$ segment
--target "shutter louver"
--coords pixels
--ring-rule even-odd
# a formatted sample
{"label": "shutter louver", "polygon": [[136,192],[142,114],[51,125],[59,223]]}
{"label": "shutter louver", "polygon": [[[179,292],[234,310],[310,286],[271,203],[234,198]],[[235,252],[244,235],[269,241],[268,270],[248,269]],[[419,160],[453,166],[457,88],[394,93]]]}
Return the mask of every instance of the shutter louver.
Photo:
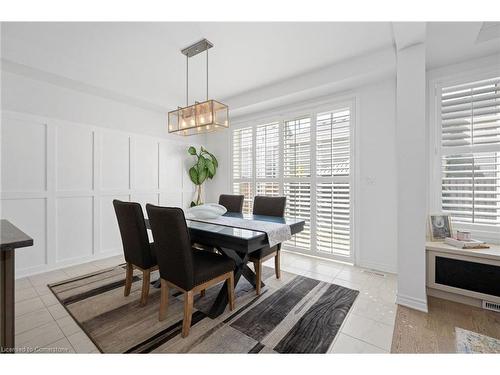
{"label": "shutter louver", "polygon": [[255,195],[266,196],[272,196],[276,197],[280,195],[279,188],[279,183],[277,182],[257,182],[256,186],[257,194]]}
{"label": "shutter louver", "polygon": [[316,172],[317,176],[349,175],[350,145],[350,112],[348,108],[340,111],[319,114],[317,115],[316,138]]}
{"label": "shutter louver", "polygon": [[472,223],[492,225],[500,225],[500,153],[475,153],[477,154],[451,155],[443,157],[442,198],[442,205],[443,211],[451,215],[454,222]]}
{"label": "shutter louver", "polygon": [[253,198],[252,183],[250,182],[241,182],[237,183],[233,183],[233,193],[239,195],[244,195],[243,212],[244,213],[252,213],[253,207]]}
{"label": "shutter louver", "polygon": [[311,197],[310,190],[311,186],[309,182],[284,182],[284,194],[287,198],[286,212],[286,216],[299,219],[305,219],[305,226],[303,231],[293,236],[291,240],[287,241],[285,245],[287,247],[291,246],[297,248],[305,250],[310,250],[310,231]]}
{"label": "shutter louver", "polygon": [[239,179],[252,178],[253,172],[253,132],[251,127],[246,127],[248,128],[236,129],[233,133],[233,179]]}
{"label": "shutter louver", "polygon": [[442,210],[451,215],[454,222],[473,224],[491,225],[500,226],[500,77],[492,79],[444,88],[441,94],[442,153]]}
{"label": "shutter louver", "polygon": [[279,124],[277,123],[257,126],[256,131],[256,178],[278,178],[279,168]]}
{"label": "shutter louver", "polygon": [[441,104],[442,144],[443,147],[500,143],[500,78],[470,84],[450,87],[442,89]]}
{"label": "shutter louver", "polygon": [[285,121],[284,126],[284,177],[309,177],[311,169],[311,148],[310,119],[308,116],[307,118]]}
{"label": "shutter louver", "polygon": [[317,244],[317,248],[320,252],[348,256],[350,252],[350,188],[349,183],[343,183],[325,182],[318,184],[316,192],[316,210],[317,232],[316,238]]}

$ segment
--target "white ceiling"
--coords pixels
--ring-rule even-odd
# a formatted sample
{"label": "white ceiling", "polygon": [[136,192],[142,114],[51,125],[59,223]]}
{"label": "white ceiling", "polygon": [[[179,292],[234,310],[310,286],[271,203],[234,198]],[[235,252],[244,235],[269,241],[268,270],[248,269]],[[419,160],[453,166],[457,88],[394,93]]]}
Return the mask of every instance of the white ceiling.
{"label": "white ceiling", "polygon": [[[210,97],[222,99],[277,82],[342,61],[393,46],[394,42],[391,23],[333,23],[2,23],[2,58],[11,61],[167,108],[185,104],[185,57],[178,52],[184,47],[205,37],[216,45],[209,53],[210,69]],[[427,65],[434,67],[457,60],[500,51],[497,40],[474,44],[482,22],[469,23],[443,23],[427,24]],[[190,101],[205,99],[205,65],[204,54],[190,59]]]}

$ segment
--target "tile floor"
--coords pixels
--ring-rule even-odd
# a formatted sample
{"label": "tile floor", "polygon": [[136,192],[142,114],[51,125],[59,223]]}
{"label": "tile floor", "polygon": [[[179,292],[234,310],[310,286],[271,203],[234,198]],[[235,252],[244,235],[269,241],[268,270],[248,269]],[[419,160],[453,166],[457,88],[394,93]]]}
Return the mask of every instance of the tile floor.
{"label": "tile floor", "polygon": [[[360,290],[360,294],[355,303],[330,349],[331,353],[383,353],[390,352],[396,311],[395,297],[396,291],[396,276],[391,274],[383,276],[368,272],[360,268],[329,261],[283,252],[281,259],[283,270]],[[59,303],[48,288],[47,284],[107,268],[123,262],[123,257],[118,256],[16,280],[16,347],[28,352],[37,347],[37,352],[98,353],[98,350]],[[275,264],[272,259],[265,264],[271,267]]]}

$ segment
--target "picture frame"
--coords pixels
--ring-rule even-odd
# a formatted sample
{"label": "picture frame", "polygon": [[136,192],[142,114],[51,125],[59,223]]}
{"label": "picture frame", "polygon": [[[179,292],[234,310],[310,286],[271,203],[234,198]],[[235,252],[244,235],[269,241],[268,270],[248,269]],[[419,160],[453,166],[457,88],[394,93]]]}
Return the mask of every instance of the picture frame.
{"label": "picture frame", "polygon": [[453,237],[453,232],[451,219],[451,215],[439,214],[430,214],[428,222],[429,226],[430,240],[433,242],[439,241],[443,241],[447,237]]}

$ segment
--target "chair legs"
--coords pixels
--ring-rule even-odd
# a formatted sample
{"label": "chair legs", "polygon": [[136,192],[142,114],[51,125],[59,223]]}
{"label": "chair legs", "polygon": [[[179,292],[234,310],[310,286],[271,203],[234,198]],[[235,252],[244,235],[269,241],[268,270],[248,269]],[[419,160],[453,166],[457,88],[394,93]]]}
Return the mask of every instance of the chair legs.
{"label": "chair legs", "polygon": [[281,275],[280,268],[280,250],[278,250],[275,257],[275,270],[276,278],[279,279],[280,279]]}
{"label": "chair legs", "polygon": [[[268,259],[272,256],[272,254],[262,259],[256,259],[252,260],[252,261],[254,265],[254,269],[256,274],[256,295],[260,295],[261,290],[262,268],[262,263]],[[277,279],[280,279],[281,275],[280,264],[280,250],[278,249],[274,255],[275,265],[275,274]]]}
{"label": "chair legs", "polygon": [[131,289],[133,277],[133,266],[131,263],[127,263],[126,268],[126,278],[125,282],[124,297],[129,296]]}
{"label": "chair legs", "polygon": [[256,294],[259,295],[260,295],[261,288],[262,268],[262,264],[261,260],[258,260],[254,262],[254,267],[256,275]]}
{"label": "chair legs", "polygon": [[181,336],[184,338],[188,336],[191,324],[193,305],[193,291],[191,290],[189,291],[184,292],[184,315],[183,319],[182,332]]}
{"label": "chair legs", "polygon": [[229,301],[229,307],[230,311],[233,311],[235,307],[235,302],[234,283],[234,274],[235,273],[231,272],[230,277],[226,280],[228,289]]}
{"label": "chair legs", "polygon": [[234,280],[234,272],[228,272],[193,288],[193,289],[187,291],[163,279],[160,280],[161,287],[160,296],[159,320],[161,321],[165,319],[169,300],[169,287],[173,287],[182,291],[184,295],[184,312],[181,336],[183,338],[188,337],[192,320],[193,306],[194,295],[199,292],[203,293],[207,287],[214,285],[223,281],[227,282],[229,302],[229,307],[230,311],[233,311],[235,307]]}
{"label": "chair legs", "polygon": [[141,304],[142,306],[146,305],[148,297],[149,292],[150,280],[150,270],[143,270],[143,278],[141,296]]}
{"label": "chair legs", "polygon": [[166,312],[168,308],[169,298],[169,288],[168,284],[165,280],[161,279],[160,281],[161,285],[160,296],[160,304],[159,319],[160,321],[164,320],[166,316]]}

